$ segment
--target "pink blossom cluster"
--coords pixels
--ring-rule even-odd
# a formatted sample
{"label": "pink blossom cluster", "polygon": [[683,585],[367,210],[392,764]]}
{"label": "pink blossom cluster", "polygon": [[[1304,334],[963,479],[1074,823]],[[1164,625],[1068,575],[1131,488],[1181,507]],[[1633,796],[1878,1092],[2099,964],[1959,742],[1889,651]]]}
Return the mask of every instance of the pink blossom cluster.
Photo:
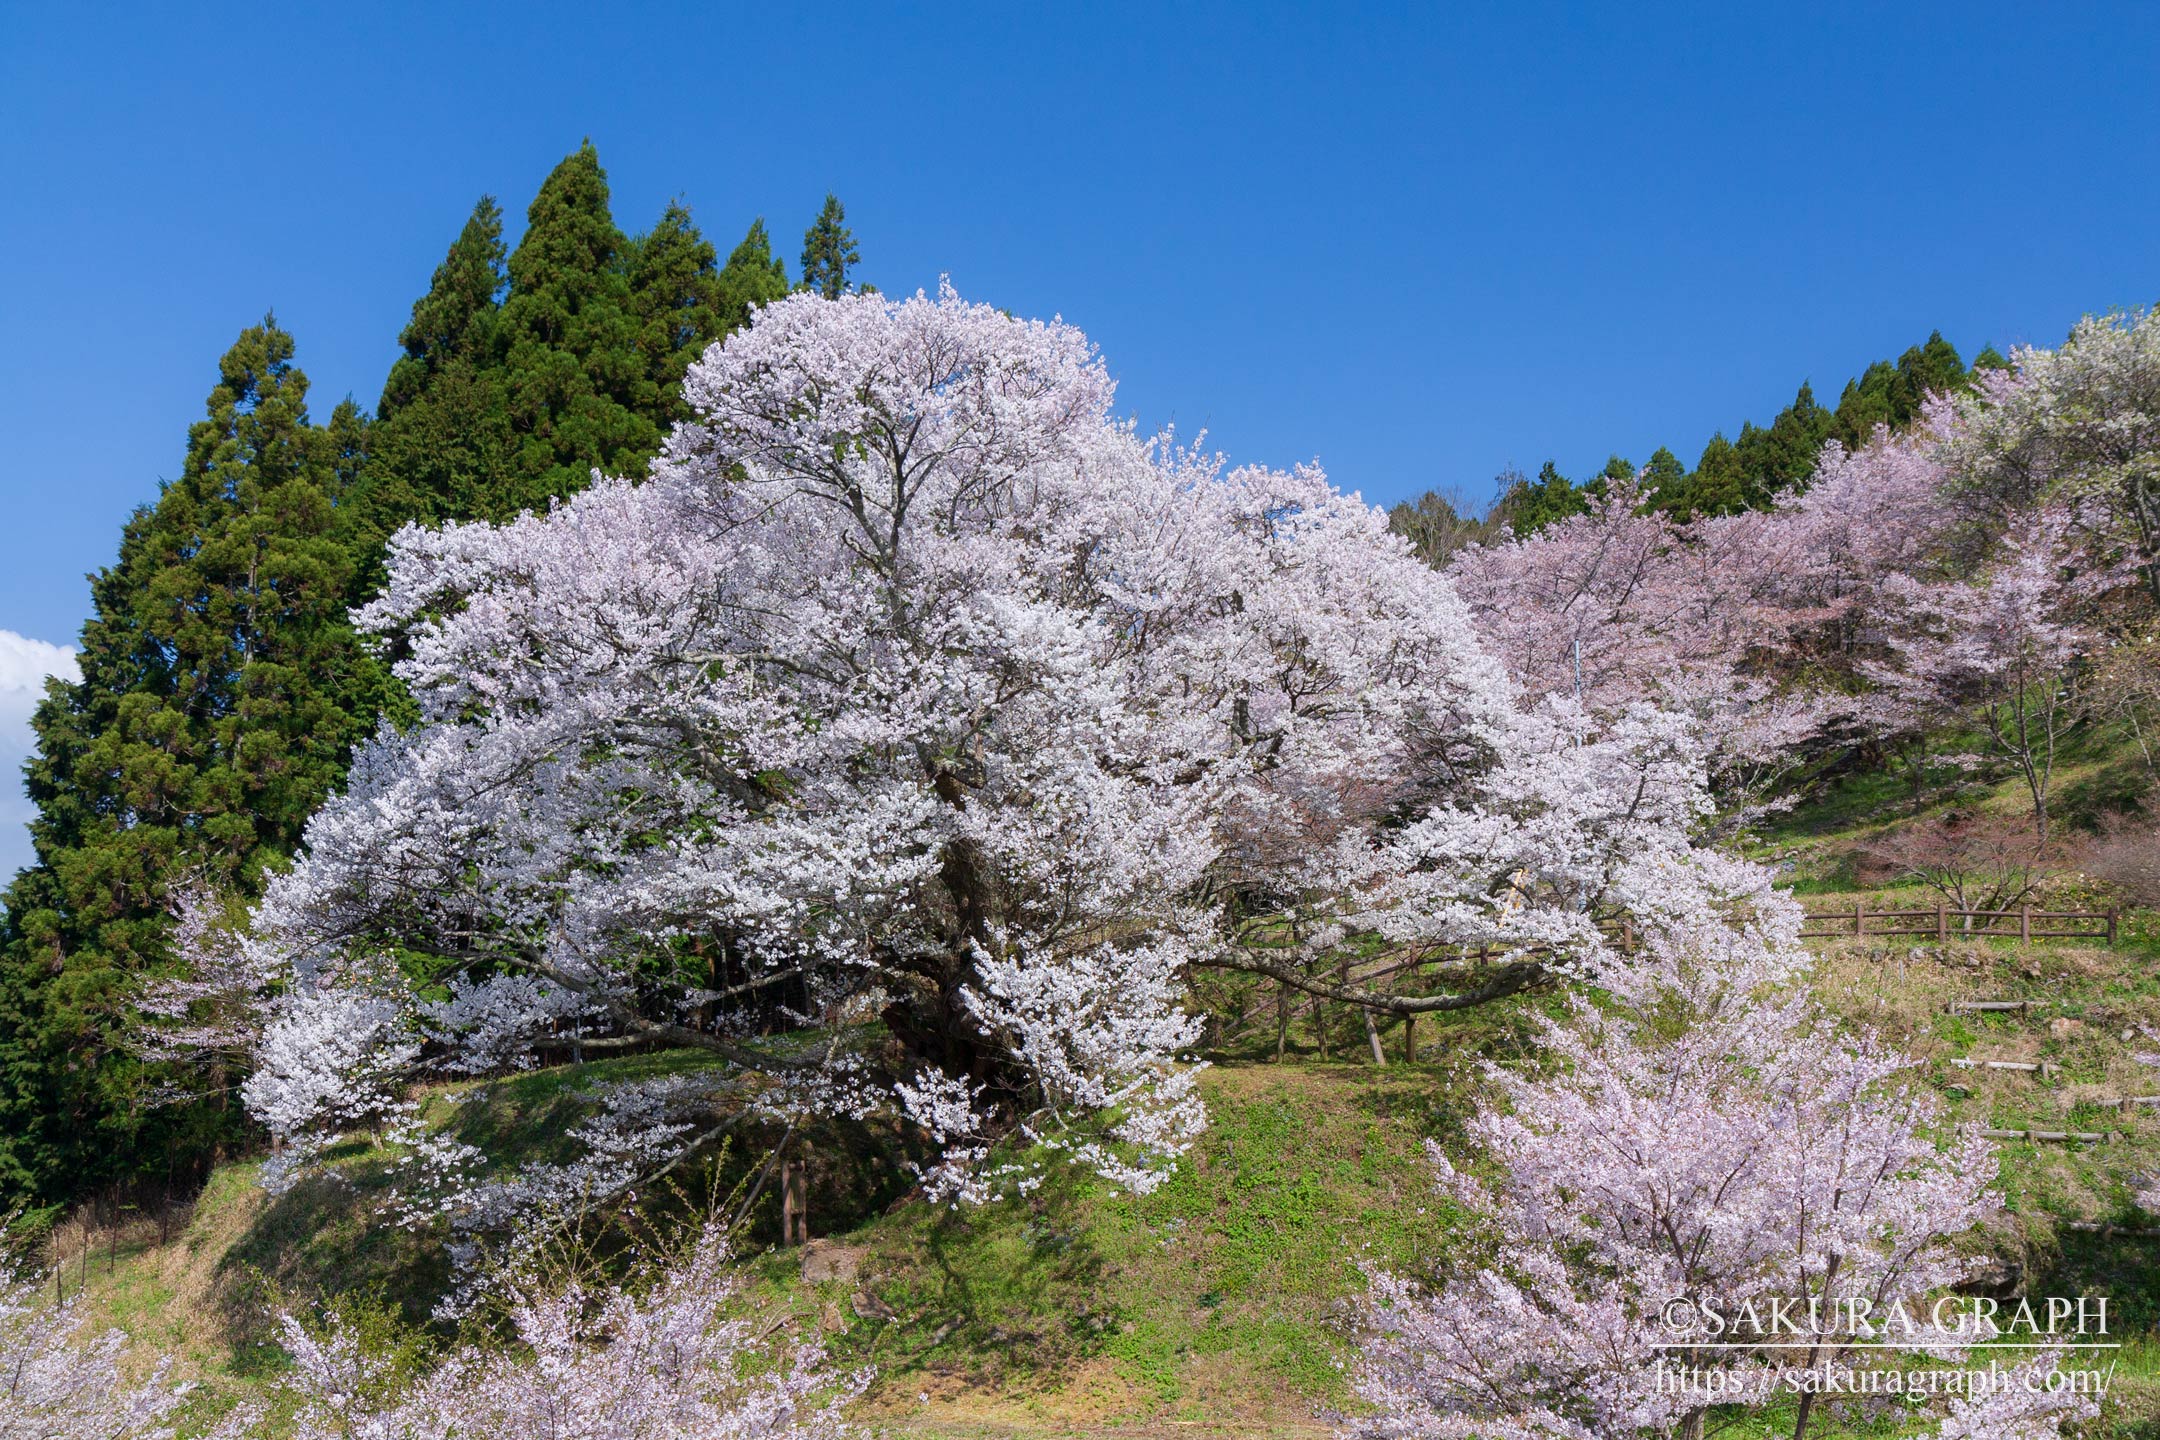
{"label": "pink blossom cluster", "polygon": [[2160,405],[2160,321],[2144,317],[2083,323],[2061,351],[2020,350],[2017,371],[1981,371],[1971,392],[1932,397],[1913,432],[1877,435],[1857,450],[1826,444],[1807,489],[1775,510],[1681,521],[1650,507],[1633,485],[1612,483],[1588,510],[1527,537],[1461,551],[1448,568],[1496,650],[1532,692],[1570,695],[1599,714],[1646,701],[1696,718],[1706,729],[1724,798],[1745,806],[1825,742],[1861,737],[1917,743],[1949,722],[1971,716],[1989,729],[1994,753],[2028,776],[2042,810],[2056,716],[2019,713],[2018,696],[2044,696],[2074,664],[2104,645],[2103,602],[2160,569]]}
{"label": "pink blossom cluster", "polygon": [[[1706,955],[1686,940],[1658,943],[1655,961],[1607,974],[1609,1004],[1578,997],[1569,1020],[1548,1022],[1537,1072],[1489,1071],[1507,1104],[1469,1122],[1478,1163],[1466,1171],[1432,1148],[1441,1191],[1487,1227],[1479,1240],[1428,1282],[1374,1270],[1370,1338],[1356,1385],[1375,1413],[1356,1432],[1373,1436],[1583,1439],[1701,1433],[1706,1388],[1660,1384],[1661,1372],[1716,1373],[1723,1403],[1756,1406],[1790,1389],[1793,1372],[1838,1363],[1854,1345],[1908,1341],[1934,1358],[1959,1358],[1963,1337],[1929,1330],[1927,1300],[1968,1277],[1976,1263],[1955,1242],[1998,1215],[1991,1147],[1973,1128],[1946,1136],[1933,1098],[1901,1078],[1911,1063],[1868,1036],[1840,1030],[1792,982],[1804,966],[1789,949]],[[2058,1392],[2043,1403],[2023,1390],[1954,1411],[1942,1434],[2055,1435],[2060,1422],[2092,1413],[2086,1401]],[[1713,1331],[1687,1317],[1774,1311],[1823,1317],[1797,1350],[1758,1344],[1792,1337]],[[1923,1318],[1921,1333],[1871,1324],[1901,1306]]]}

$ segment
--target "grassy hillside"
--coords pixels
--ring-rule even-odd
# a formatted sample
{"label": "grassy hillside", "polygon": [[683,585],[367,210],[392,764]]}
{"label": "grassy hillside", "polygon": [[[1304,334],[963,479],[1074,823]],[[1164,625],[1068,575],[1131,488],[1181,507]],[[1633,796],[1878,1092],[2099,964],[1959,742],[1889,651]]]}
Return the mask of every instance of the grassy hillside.
{"label": "grassy hillside", "polygon": [[[1481,1097],[1480,1060],[1521,1061],[1532,1010],[1550,997],[1420,1023],[1421,1064],[1404,1064],[1399,1026],[1381,1033],[1391,1064],[1378,1068],[1351,1013],[1334,1014],[1327,1064],[1307,1023],[1292,1031],[1289,1059],[1276,1064],[1272,1022],[1236,1034],[1203,1081],[1212,1126],[1172,1184],[1139,1198],[1067,1174],[1026,1201],[956,1212],[906,1198],[897,1151],[871,1132],[821,1144],[809,1251],[772,1248],[777,1200],[766,1191],[749,1230],[756,1302],[823,1336],[840,1359],[879,1368],[861,1418],[894,1437],[1323,1435],[1327,1410],[1352,1404],[1344,1378],[1361,1260],[1411,1267],[1449,1247],[1451,1216],[1432,1196],[1419,1148],[1428,1137],[1452,1147]],[[1908,1049],[1956,1118],[2003,1128],[2103,1132],[2100,1144],[2003,1142],[2001,1186],[2011,1213],[1993,1282],[2002,1292],[2108,1294],[2126,1340],[2102,1434],[2109,1440],[2160,1438],[2160,1240],[2129,1194],[2160,1162],[2160,1106],[2119,1107],[2121,1097],[2160,1092],[2160,1073],[2132,1058],[2160,1022],[2160,915],[2133,911],[2116,946],[1871,939],[1822,943],[1814,983],[1824,1003]],[[199,1414],[269,1391],[284,1360],[264,1319],[272,1308],[356,1295],[385,1327],[423,1327],[448,1277],[432,1245],[373,1217],[395,1156],[357,1145],[336,1157],[335,1176],[269,1199],[246,1163],[220,1169],[185,1222],[162,1240],[152,1220],[91,1234],[70,1226],[54,1238],[72,1288],[85,1283],[94,1315],[174,1353],[206,1381]],[[664,1054],[563,1068],[437,1093],[430,1117],[507,1161],[553,1155],[593,1084],[702,1061]],[[1897,808],[1884,794],[1839,795],[1787,819],[1765,847],[1812,906],[1847,904],[1853,853]],[[1952,1000],[2031,999],[2035,1008],[2010,1014],[1949,1014]],[[723,1194],[752,1168],[750,1152],[726,1158],[710,1182]],[[2041,1073],[1962,1068],[1954,1060],[2042,1062]],[[2071,877],[2058,883],[2058,902],[2090,898]],[[1766,1417],[1727,1434],[1774,1433]]]}
{"label": "grassy hillside", "polygon": [[[1306,1035],[1290,1063],[1227,1056],[1204,1080],[1213,1123],[1193,1161],[1161,1192],[1134,1198],[1070,1177],[1025,1202],[957,1212],[908,1202],[803,1251],[766,1249],[753,1257],[759,1301],[826,1335],[838,1356],[880,1368],[862,1416],[897,1437],[1324,1433],[1326,1408],[1350,1403],[1340,1366],[1353,1352],[1344,1326],[1364,1258],[1405,1266],[1447,1247],[1450,1219],[1430,1195],[1418,1149],[1428,1135],[1449,1144],[1479,1097],[1474,1058],[1518,1052],[1523,1012],[1487,1011],[1422,1036],[1426,1064],[1317,1063]],[[2129,1181],[2160,1154],[2160,1120],[2103,1103],[2152,1084],[2123,1035],[2160,1020],[2160,925],[2141,915],[2117,948],[1841,944],[1826,948],[1816,981],[1825,1001],[1910,1046],[1958,1115],[2001,1126],[2093,1129],[2123,1137],[2095,1146],[2004,1144],[2004,1189],[2015,1215],[2003,1284],[2105,1291],[2142,1339],[2124,1355],[2110,1435],[2160,1435],[2160,1241],[2067,1228],[2066,1220],[2149,1225],[2127,1207]],[[91,1237],[88,1290],[96,1315],[180,1355],[208,1381],[202,1413],[267,1388],[283,1361],[263,1322],[266,1307],[355,1292],[417,1319],[446,1279],[428,1245],[369,1219],[390,1156],[358,1147],[338,1159],[338,1177],[271,1200],[255,1186],[250,1164],[221,1169],[182,1229],[161,1245],[151,1223]],[[546,1153],[588,1083],[686,1060],[650,1057],[531,1074],[436,1113],[512,1155]],[[2033,1016],[1949,1016],[1950,998],[2032,998],[2045,1002]],[[1947,1062],[1972,1057],[2048,1060],[2049,1075],[1960,1070]],[[69,1231],[58,1241],[79,1284],[81,1236]]]}
{"label": "grassy hillside", "polygon": [[[792,1311],[803,1328],[823,1331],[839,1357],[876,1364],[882,1377],[864,1410],[899,1435],[1056,1434],[1068,1427],[1161,1425],[1211,1421],[1250,1434],[1321,1433],[1314,1408],[1346,1400],[1339,1364],[1351,1353],[1341,1325],[1364,1258],[1404,1266],[1446,1244],[1446,1220],[1426,1199],[1421,1137],[1454,1127],[1465,1092],[1448,1067],[1227,1063],[1205,1078],[1213,1125],[1199,1151],[1168,1187],[1138,1198],[1068,1176],[1028,1200],[963,1212],[914,1203],[812,1247],[807,1281],[804,1250],[767,1250],[753,1259],[761,1303]],[[338,1160],[342,1183],[312,1184],[274,1201],[262,1193],[246,1163],[219,1170],[182,1230],[161,1246],[151,1225],[92,1237],[88,1289],[94,1316],[180,1355],[208,1381],[205,1409],[263,1391],[281,1366],[263,1319],[266,1306],[358,1291],[418,1319],[447,1277],[415,1238],[367,1220],[388,1156],[361,1150]],[[620,1061],[525,1077],[488,1105],[497,1116],[553,1110],[593,1078],[619,1078]]]}

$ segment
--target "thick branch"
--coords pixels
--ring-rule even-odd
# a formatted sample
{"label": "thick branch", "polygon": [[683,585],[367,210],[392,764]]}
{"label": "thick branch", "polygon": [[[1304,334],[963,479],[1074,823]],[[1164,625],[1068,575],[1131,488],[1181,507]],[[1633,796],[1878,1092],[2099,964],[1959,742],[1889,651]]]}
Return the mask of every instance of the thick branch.
{"label": "thick branch", "polygon": [[1519,961],[1498,968],[1485,983],[1473,989],[1453,994],[1424,996],[1391,995],[1309,976],[1281,962],[1248,952],[1235,951],[1198,962],[1207,967],[1236,970],[1265,976],[1319,998],[1398,1015],[1408,1015],[1469,1009],[1530,989],[1549,978],[1544,964],[1534,961]]}

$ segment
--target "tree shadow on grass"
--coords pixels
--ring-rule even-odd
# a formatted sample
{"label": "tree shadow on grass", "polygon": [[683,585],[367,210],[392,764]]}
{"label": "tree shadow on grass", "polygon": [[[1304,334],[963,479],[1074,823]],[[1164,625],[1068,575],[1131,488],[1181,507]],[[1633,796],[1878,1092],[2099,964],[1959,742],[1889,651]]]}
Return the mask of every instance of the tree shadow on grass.
{"label": "tree shadow on grass", "polygon": [[363,1291],[377,1295],[409,1325],[439,1330],[429,1315],[450,1284],[449,1265],[438,1240],[385,1222],[377,1210],[389,1184],[390,1161],[382,1156],[346,1160],[335,1172],[310,1177],[270,1201],[217,1263],[216,1317],[238,1373],[259,1375],[283,1368],[282,1353],[275,1341],[278,1312],[306,1313],[342,1295]]}

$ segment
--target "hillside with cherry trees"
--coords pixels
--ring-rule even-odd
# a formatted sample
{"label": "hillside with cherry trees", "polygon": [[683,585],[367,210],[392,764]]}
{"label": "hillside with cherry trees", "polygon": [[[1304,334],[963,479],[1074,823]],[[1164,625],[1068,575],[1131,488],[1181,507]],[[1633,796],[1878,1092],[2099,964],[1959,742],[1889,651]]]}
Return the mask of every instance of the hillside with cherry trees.
{"label": "hillside with cherry trees", "polygon": [[[1251,466],[1122,419],[1107,363],[1080,331],[961,298],[853,292],[835,285],[763,296],[686,358],[650,446],[543,503],[375,513],[313,635],[364,669],[376,711],[274,857],[177,868],[114,983],[136,1101],[215,1116],[201,1184],[117,1182],[96,1198],[32,1189],[0,1287],[0,1437],[1167,1433],[1168,1425],[1384,1437],[2137,1436],[2156,1423],[2154,1259],[2160,854],[2160,315],[2090,316],[2063,343],[1872,390],[1770,430],[1806,457],[1726,504],[1696,475],[1617,470],[1534,518],[1519,491],[1443,545],[1319,471]],[[2106,1351],[2011,1321],[2063,1294],[2112,1300]],[[1807,1314],[1804,1344],[1674,1326],[1687,1315]],[[1860,1395],[1816,1382],[1875,1366],[1940,1381]]]}

